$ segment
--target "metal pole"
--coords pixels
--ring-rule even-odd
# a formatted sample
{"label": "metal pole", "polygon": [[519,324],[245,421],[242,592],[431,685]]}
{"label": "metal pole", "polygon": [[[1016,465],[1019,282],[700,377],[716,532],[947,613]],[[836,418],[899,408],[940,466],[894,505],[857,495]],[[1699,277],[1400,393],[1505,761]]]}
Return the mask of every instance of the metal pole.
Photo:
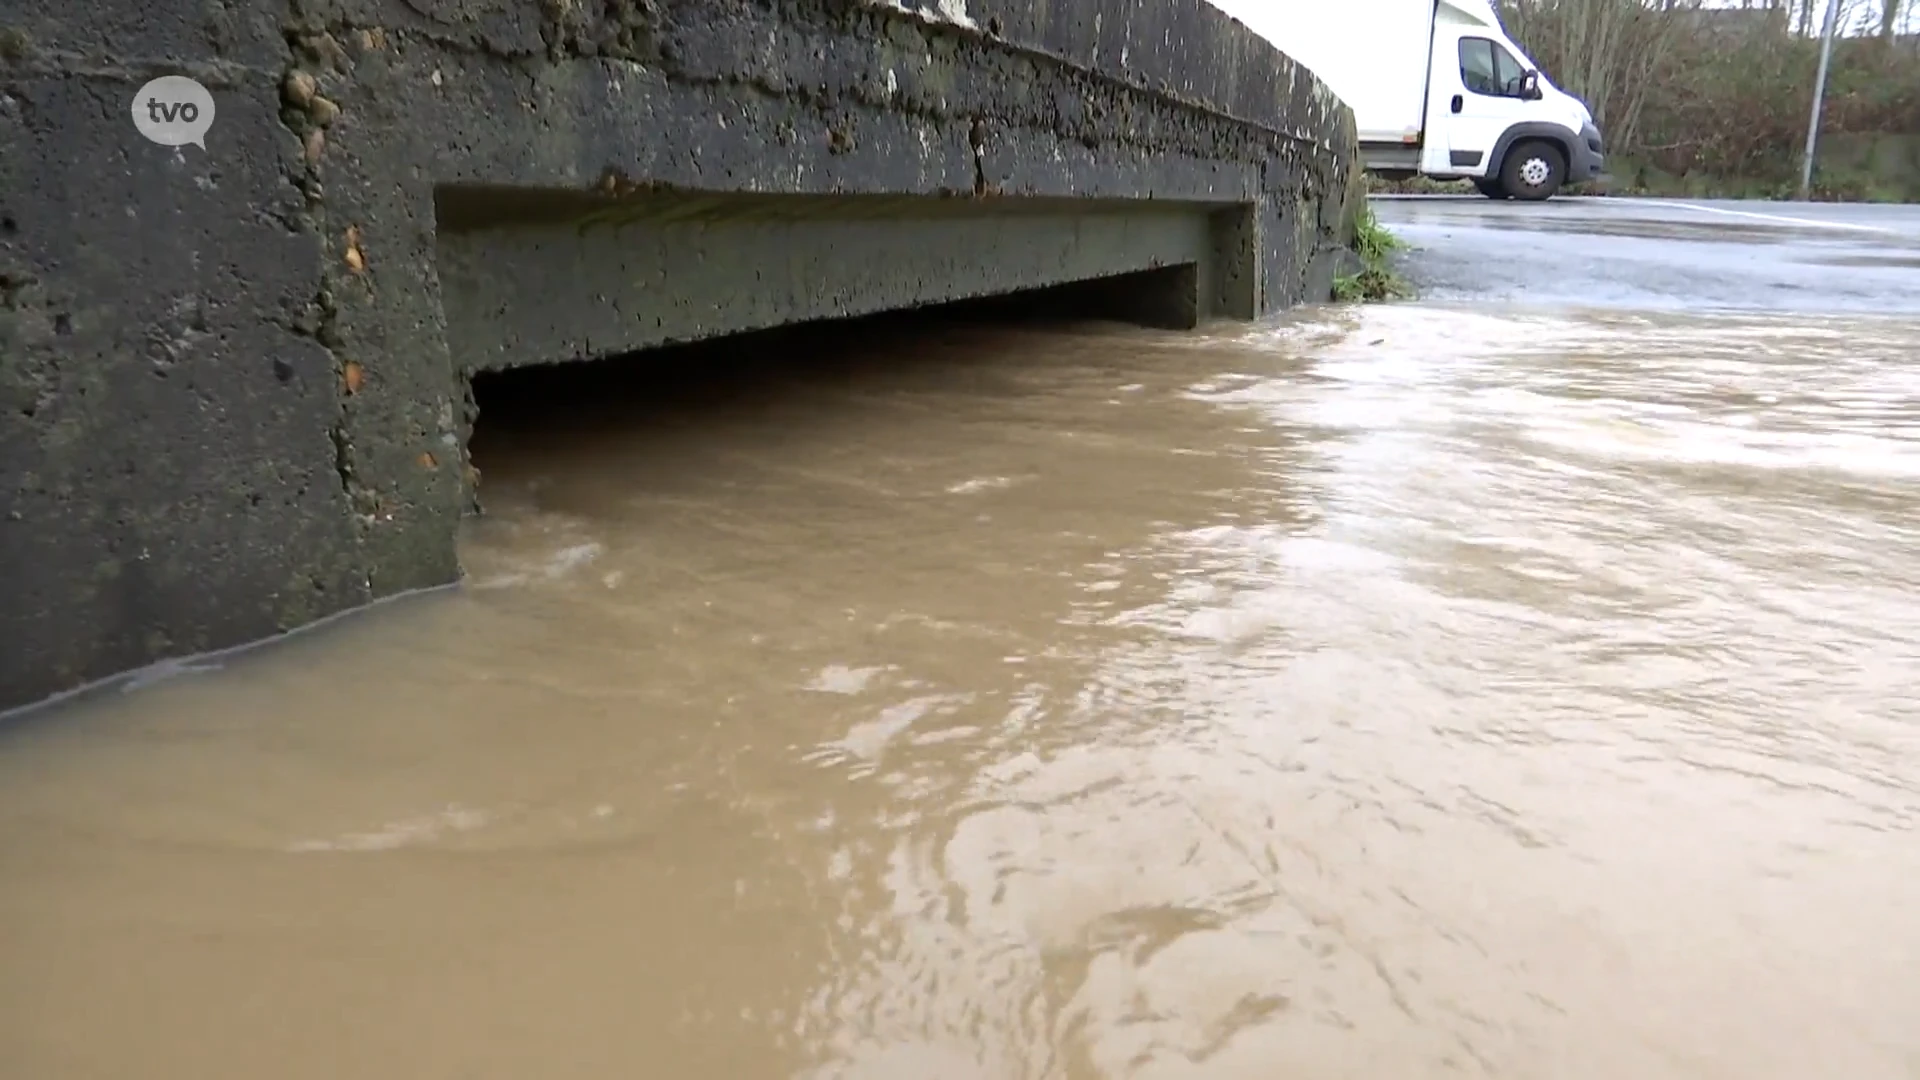
{"label": "metal pole", "polygon": [[1810,199],[1816,146],[1832,46],[1837,24],[1841,0],[1829,0],[1823,26],[1822,41],[1811,113],[1804,154],[1799,195],[1802,202]]}

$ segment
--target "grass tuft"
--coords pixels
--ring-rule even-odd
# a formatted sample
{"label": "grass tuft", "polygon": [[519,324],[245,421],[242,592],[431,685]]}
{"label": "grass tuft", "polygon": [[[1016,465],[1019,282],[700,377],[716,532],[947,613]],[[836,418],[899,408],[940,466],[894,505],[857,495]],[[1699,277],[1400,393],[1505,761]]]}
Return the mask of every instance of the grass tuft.
{"label": "grass tuft", "polygon": [[1334,298],[1341,302],[1381,302],[1411,295],[1408,286],[1391,268],[1391,255],[1405,246],[1402,242],[1378,222],[1369,205],[1357,214],[1352,248],[1363,262],[1364,268],[1356,274],[1336,278],[1334,282]]}

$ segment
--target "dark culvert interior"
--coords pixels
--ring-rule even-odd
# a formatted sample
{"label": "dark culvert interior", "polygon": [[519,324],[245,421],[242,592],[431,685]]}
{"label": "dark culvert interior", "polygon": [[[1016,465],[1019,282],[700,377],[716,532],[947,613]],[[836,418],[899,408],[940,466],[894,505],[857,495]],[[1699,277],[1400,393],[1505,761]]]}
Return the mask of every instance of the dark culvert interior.
{"label": "dark culvert interior", "polygon": [[803,409],[810,394],[851,386],[896,393],[940,368],[939,378],[951,378],[955,361],[977,366],[977,374],[988,379],[999,363],[1017,363],[1022,344],[1035,332],[1063,332],[1095,322],[1169,328],[1192,326],[1193,266],[1176,266],[999,296],[848,319],[813,322],[646,350],[595,361],[546,364],[475,373],[471,382],[478,413],[469,448],[480,474],[479,494],[484,511],[488,474],[512,465],[517,449],[551,446],[555,441],[618,433],[628,439],[651,430],[680,439],[691,428],[722,441],[733,425],[755,423],[773,413]]}

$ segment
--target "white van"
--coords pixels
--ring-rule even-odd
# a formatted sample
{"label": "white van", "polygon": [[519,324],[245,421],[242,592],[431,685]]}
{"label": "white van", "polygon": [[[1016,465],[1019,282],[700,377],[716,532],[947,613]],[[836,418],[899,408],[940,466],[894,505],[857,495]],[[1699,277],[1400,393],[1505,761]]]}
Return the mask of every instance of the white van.
{"label": "white van", "polygon": [[1470,179],[1488,197],[1544,200],[1565,185],[1599,178],[1604,166],[1603,140],[1585,103],[1555,87],[1504,32],[1491,0],[1212,0],[1216,4],[1324,81],[1354,111],[1366,169],[1389,178]]}

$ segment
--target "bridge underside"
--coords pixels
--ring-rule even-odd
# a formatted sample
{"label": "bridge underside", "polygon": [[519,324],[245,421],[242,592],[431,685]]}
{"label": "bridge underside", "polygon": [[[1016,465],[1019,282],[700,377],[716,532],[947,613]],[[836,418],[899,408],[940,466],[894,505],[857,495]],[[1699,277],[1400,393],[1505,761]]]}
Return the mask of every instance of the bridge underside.
{"label": "bridge underside", "polygon": [[[455,529],[474,492],[464,444],[474,420],[469,378],[490,369],[605,357],[670,342],[1093,280],[1110,282],[1136,320],[1177,329],[1217,316],[1248,319],[1327,294],[1359,195],[1351,117],[1316,81],[1202,0],[1138,0],[1120,16],[1099,0],[998,7],[974,0],[226,0],[156,17],[148,0],[75,0],[0,19],[0,389],[0,709],[149,663],[252,641],[382,597],[458,580]],[[218,103],[206,150],[146,144],[129,121],[132,96],[151,77],[175,72],[200,78]]]}
{"label": "bridge underside", "polygon": [[855,316],[1127,275],[1137,293],[1136,321],[1170,329],[1190,329],[1212,316],[1252,318],[1257,308],[1247,208],[1220,204],[1034,198],[984,200],[873,196],[654,194],[597,206],[533,193],[454,189],[441,192],[437,256],[451,354],[464,369],[478,370],[609,356],[654,346],[813,320]]}

